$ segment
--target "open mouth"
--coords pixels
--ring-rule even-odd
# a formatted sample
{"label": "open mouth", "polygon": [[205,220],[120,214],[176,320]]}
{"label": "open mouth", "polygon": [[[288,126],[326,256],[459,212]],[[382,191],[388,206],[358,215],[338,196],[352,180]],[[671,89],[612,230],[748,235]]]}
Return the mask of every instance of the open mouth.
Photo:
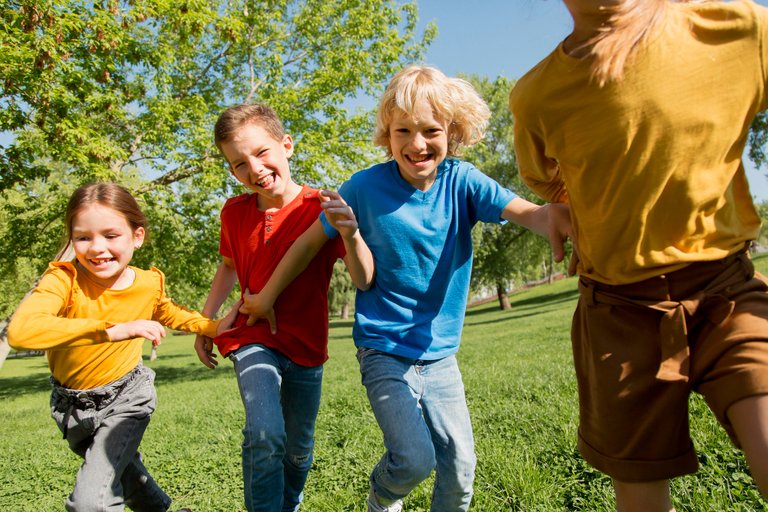
{"label": "open mouth", "polygon": [[424,155],[406,155],[407,160],[412,163],[418,165],[432,160],[432,154],[426,154]]}
{"label": "open mouth", "polygon": [[94,267],[100,267],[105,266],[111,262],[116,260],[113,258],[99,258],[97,259],[91,259],[89,260]]}
{"label": "open mouth", "polygon": [[275,183],[275,174],[271,173],[260,177],[256,182],[257,185],[262,188],[268,188]]}

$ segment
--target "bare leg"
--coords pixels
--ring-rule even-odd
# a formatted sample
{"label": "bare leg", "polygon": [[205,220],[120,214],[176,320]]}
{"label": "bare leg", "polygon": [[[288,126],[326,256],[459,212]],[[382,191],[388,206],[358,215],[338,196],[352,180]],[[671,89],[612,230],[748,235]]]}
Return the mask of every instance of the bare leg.
{"label": "bare leg", "polygon": [[768,498],[768,395],[760,395],[742,399],[731,406],[728,410],[727,415],[733,426],[737,438],[741,445],[754,480],[763,496]]}
{"label": "bare leg", "polygon": [[636,482],[630,483],[613,480],[613,483],[616,496],[616,504],[617,512],[675,512],[671,502],[668,480],[663,480],[648,482]]}

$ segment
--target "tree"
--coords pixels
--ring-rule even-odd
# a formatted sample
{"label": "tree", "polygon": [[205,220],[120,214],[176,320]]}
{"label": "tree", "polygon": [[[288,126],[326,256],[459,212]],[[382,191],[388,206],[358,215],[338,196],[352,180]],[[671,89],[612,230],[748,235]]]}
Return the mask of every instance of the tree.
{"label": "tree", "polygon": [[136,265],[155,265],[165,270],[174,298],[189,306],[198,306],[204,298],[217,260],[218,212],[224,199],[238,189],[212,145],[211,130],[217,115],[226,105],[263,100],[277,110],[297,144],[291,167],[297,180],[318,186],[337,184],[352,171],[367,166],[377,154],[369,142],[373,115],[362,108],[350,112],[356,97],[378,93],[389,77],[407,61],[418,60],[435,34],[434,26],[416,35],[417,8],[415,2],[403,4],[396,0],[234,0],[230,1],[168,0],[10,0],[0,6],[3,30],[0,41],[0,215],[4,250],[0,256],[0,281],[8,292],[0,299],[0,313],[10,313],[62,242],[62,218],[68,195],[82,183],[98,180],[118,181],[135,192],[149,217],[152,242],[136,256]]}
{"label": "tree", "polygon": [[[474,289],[489,287],[496,291],[501,309],[510,309],[507,291],[510,284],[540,277],[543,272],[553,272],[552,268],[547,269],[542,263],[549,261],[550,250],[546,239],[520,226],[511,223],[503,226],[481,223],[474,229],[475,255],[472,278]],[[519,195],[533,202],[542,202],[529,191],[520,178],[514,151],[513,119],[507,105],[509,93],[515,83],[501,76],[492,82],[486,77],[467,77],[489,105],[492,113],[486,136],[482,142],[468,149],[466,158],[481,170],[504,186],[513,190]]]}
{"label": "tree", "polygon": [[332,277],[330,282],[328,298],[329,308],[329,313],[333,314],[337,313],[341,319],[348,320],[351,303],[352,304],[355,298],[356,288],[343,262],[337,261],[334,267]]}

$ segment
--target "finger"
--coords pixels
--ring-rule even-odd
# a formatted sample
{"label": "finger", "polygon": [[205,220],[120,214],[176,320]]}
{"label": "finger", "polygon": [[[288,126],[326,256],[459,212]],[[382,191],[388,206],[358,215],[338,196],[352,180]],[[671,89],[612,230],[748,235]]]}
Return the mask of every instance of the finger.
{"label": "finger", "polygon": [[256,315],[249,315],[247,322],[246,320],[246,325],[249,326],[253,326],[256,322],[258,318]]}
{"label": "finger", "polygon": [[266,316],[270,326],[270,330],[272,334],[277,334],[277,329],[276,318],[274,309],[270,309]]}

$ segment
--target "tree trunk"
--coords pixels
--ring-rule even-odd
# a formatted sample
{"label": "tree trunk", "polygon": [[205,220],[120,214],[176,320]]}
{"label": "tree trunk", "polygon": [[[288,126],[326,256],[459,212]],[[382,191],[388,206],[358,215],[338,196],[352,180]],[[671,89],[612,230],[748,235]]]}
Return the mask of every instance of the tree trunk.
{"label": "tree trunk", "polygon": [[1,369],[6,358],[10,351],[10,347],[7,340],[7,329],[9,321],[7,318],[6,320],[2,321],[2,329],[0,329],[0,369]]}
{"label": "tree trunk", "polygon": [[[10,347],[8,343],[7,336],[8,325],[12,317],[13,313],[3,321],[2,329],[0,331],[0,367],[1,369],[10,351]],[[71,261],[74,257],[74,250],[71,244],[67,243],[59,252],[53,261]],[[41,274],[34,282],[31,287],[22,300],[26,299],[38,285],[42,276]]]}
{"label": "tree trunk", "polygon": [[553,283],[554,279],[554,267],[553,252],[550,248],[549,255],[549,261],[548,278],[548,282],[549,284]]}
{"label": "tree trunk", "polygon": [[342,305],[341,310],[341,314],[340,316],[342,320],[347,320],[349,317],[350,303],[346,302]]}
{"label": "tree trunk", "polygon": [[512,308],[509,300],[509,296],[503,283],[497,283],[497,292],[500,308],[500,309],[505,311],[507,310],[511,310]]}

